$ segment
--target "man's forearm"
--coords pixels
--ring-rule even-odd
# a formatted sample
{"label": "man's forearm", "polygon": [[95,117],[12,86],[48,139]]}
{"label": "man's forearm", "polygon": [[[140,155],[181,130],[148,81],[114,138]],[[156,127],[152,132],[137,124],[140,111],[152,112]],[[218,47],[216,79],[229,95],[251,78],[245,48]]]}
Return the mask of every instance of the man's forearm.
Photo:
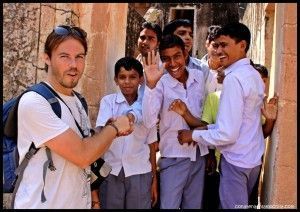
{"label": "man's forearm", "polygon": [[108,126],[103,127],[100,132],[94,134],[94,136],[85,138],[83,140],[84,147],[82,153],[84,156],[85,154],[86,161],[85,166],[88,166],[95,161],[100,157],[108,150],[114,139],[117,135],[117,130],[113,127],[110,125],[106,125]]}

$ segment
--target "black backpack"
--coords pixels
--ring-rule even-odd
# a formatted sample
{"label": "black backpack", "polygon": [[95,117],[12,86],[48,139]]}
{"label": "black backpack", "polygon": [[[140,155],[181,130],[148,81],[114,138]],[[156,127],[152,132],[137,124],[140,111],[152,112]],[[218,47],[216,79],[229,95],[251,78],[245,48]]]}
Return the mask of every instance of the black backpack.
{"label": "black backpack", "polygon": [[[30,87],[25,91],[17,97],[14,98],[3,104],[3,126],[4,131],[3,136],[3,171],[4,179],[3,187],[4,193],[13,193],[12,200],[12,207],[13,209],[14,199],[16,193],[23,176],[23,173],[31,157],[40,149],[35,147],[33,143],[31,145],[29,150],[26,154],[24,159],[19,165],[19,156],[17,148],[18,118],[18,107],[20,99],[24,94],[30,91],[34,91],[42,96],[48,101],[56,115],[61,119],[61,107],[57,97],[63,101],[58,95],[50,86],[43,82],[39,83]],[[111,171],[111,167],[100,157],[96,162],[92,164],[92,170],[98,178],[95,183],[99,186],[100,184],[109,173]],[[51,171],[55,171],[55,167],[53,163],[50,149],[46,147],[47,161],[45,162],[43,174],[44,182],[45,180],[47,168],[51,170]],[[87,104],[84,98],[78,93],[74,91],[75,95],[79,98],[87,114],[88,114],[88,109]],[[44,202],[46,201],[43,188],[41,196],[41,201]],[[99,175],[101,169],[106,169],[105,175]],[[75,119],[75,121],[82,135],[84,134]]]}

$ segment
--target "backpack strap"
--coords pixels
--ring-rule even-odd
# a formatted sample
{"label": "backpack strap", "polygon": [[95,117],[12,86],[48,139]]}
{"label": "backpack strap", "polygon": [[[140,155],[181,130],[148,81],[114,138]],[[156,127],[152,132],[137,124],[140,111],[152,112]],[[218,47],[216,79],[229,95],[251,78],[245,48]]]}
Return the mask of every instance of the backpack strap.
{"label": "backpack strap", "polygon": [[47,146],[46,149],[47,161],[44,163],[43,168],[43,187],[41,195],[41,201],[43,204],[46,200],[45,194],[44,193],[45,181],[47,169],[48,167],[51,171],[55,171],[56,169],[53,163],[51,152],[49,148]]}
{"label": "backpack strap", "polygon": [[34,91],[42,96],[48,101],[52,108],[52,109],[56,115],[60,118],[61,118],[61,107],[59,102],[57,98],[56,99],[57,94],[51,89],[49,88],[51,87],[44,82],[40,82],[39,84],[34,85],[28,89],[31,91]]}
{"label": "backpack strap", "polygon": [[13,184],[14,184],[14,188],[12,196],[11,207],[13,210],[14,206],[14,205],[16,193],[19,187],[21,180],[22,180],[24,171],[27,166],[29,162],[29,161],[33,156],[39,149],[37,149],[34,145],[34,143],[32,143],[29,150],[26,154],[24,158],[18,167],[16,168],[15,173],[17,177]]}

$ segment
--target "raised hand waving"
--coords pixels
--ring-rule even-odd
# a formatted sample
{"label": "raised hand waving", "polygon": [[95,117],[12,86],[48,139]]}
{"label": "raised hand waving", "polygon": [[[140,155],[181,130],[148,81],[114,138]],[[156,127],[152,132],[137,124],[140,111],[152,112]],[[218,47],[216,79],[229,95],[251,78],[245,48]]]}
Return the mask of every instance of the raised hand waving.
{"label": "raised hand waving", "polygon": [[144,70],[146,77],[146,84],[149,88],[153,89],[156,85],[156,84],[159,80],[163,74],[163,69],[159,67],[159,55],[157,52],[156,55],[154,50],[150,51],[152,52],[148,52],[147,58],[143,57],[142,60],[142,62]]}

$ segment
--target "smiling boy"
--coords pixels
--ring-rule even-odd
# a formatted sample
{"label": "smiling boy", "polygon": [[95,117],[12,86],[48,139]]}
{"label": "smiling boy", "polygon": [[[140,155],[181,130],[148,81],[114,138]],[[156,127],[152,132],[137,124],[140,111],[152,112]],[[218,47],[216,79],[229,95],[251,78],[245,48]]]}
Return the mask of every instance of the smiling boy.
{"label": "smiling boy", "polygon": [[[135,123],[133,132],[130,135],[116,138],[109,149],[104,155],[104,159],[112,166],[112,170],[108,177],[100,187],[102,208],[107,209],[151,209],[151,196],[154,204],[156,202],[157,194],[157,188],[156,173],[151,171],[156,171],[155,159],[151,161],[155,164],[150,164],[150,151],[148,145],[156,140],[156,128],[148,129],[141,123]],[[98,117],[96,123],[96,127],[103,127],[110,118],[123,114],[132,109],[132,105],[138,100],[138,89],[139,85],[143,80],[143,68],[140,62],[133,58],[129,57],[125,57],[118,60],[115,65],[115,82],[121,91],[103,97],[100,103],[100,107]]]}
{"label": "smiling boy", "polygon": [[220,164],[220,189],[219,189],[221,208],[234,208],[238,205],[248,205],[249,197],[257,179],[262,161],[262,157],[265,147],[263,134],[260,120],[261,114],[261,107],[263,103],[264,93],[264,84],[259,74],[250,63],[250,59],[245,56],[249,48],[251,35],[248,27],[241,23],[232,23],[225,26],[218,32],[215,40],[217,47],[217,53],[220,59],[221,66],[225,68],[224,72],[226,76],[223,83],[223,88],[220,101],[216,123],[203,128],[208,130],[179,131],[178,138],[181,143],[187,143],[195,141],[199,144],[210,145],[216,146],[222,154]]}
{"label": "smiling boy", "polygon": [[148,57],[143,59],[144,70],[146,75],[146,86],[143,101],[143,119],[147,127],[154,127],[157,115],[160,114],[160,130],[161,140],[159,144],[159,148],[161,153],[161,158],[159,162],[160,172],[160,188],[161,208],[166,209],[175,209],[202,208],[202,199],[204,176],[205,160],[203,156],[208,153],[208,148],[202,145],[197,145],[179,144],[177,138],[177,131],[181,129],[190,129],[182,117],[176,113],[168,109],[171,102],[175,99],[181,98],[191,109],[193,115],[198,117],[201,113],[204,94],[204,77],[202,73],[194,69],[188,69],[185,62],[186,54],[184,42],[177,35],[167,35],[162,40],[159,47],[159,53],[164,68],[168,73],[163,75],[163,70],[159,68],[158,64],[159,58],[154,52],[148,53]]}

